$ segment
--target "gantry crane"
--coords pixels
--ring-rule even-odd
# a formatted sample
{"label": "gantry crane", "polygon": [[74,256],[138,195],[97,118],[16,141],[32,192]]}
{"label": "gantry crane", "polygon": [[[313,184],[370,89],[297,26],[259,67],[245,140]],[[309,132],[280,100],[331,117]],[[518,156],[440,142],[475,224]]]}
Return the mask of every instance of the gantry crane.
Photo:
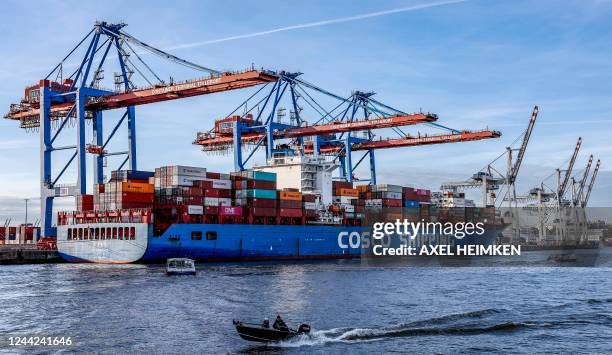
{"label": "gantry crane", "polygon": [[[177,57],[143,42],[126,32],[124,23],[113,24],[105,22],[97,22],[89,33],[75,46],[45,78],[35,85],[26,88],[24,98],[18,104],[12,104],[5,118],[19,121],[22,128],[40,130],[41,180],[41,214],[42,236],[54,236],[55,232],[51,223],[52,219],[53,199],[57,197],[86,193],[86,152],[94,155],[94,181],[99,184],[104,181],[104,158],[117,155],[128,155],[118,168],[119,170],[127,163],[130,170],[137,170],[135,106],[248,87],[278,81],[278,76],[269,71],[251,69],[241,72],[220,72]],[[164,80],[143,59],[143,51],[193,70],[205,73],[206,77],[177,82],[172,79]],[[127,118],[128,150],[120,152],[107,152],[108,144]],[[69,121],[76,122],[77,137],[75,145],[63,146],[53,145]],[[125,109],[124,113],[105,139],[103,132],[103,111]],[[73,154],[56,176],[52,176],[52,153],[61,150],[74,150]],[[116,58],[116,66],[119,70],[114,75],[115,89],[103,89],[101,85],[111,58]],[[77,185],[61,186],[58,181],[76,158],[77,165]],[[79,66],[65,78],[64,71],[69,68],[68,59],[77,57],[83,51],[83,57],[78,59]],[[94,140],[91,144],[86,144],[86,120],[91,120]],[[136,77],[143,81],[143,85],[137,86]]]}
{"label": "gantry crane", "polygon": [[578,184],[578,188],[575,192],[573,197],[572,198],[572,205],[575,206],[580,206],[582,201],[582,198],[587,179],[589,175],[590,169],[592,165],[593,159],[593,155],[591,154],[588,161],[587,165],[584,171],[583,175]]}
{"label": "gantry crane", "polygon": [[586,207],[590,198],[591,193],[600,168],[600,160],[598,159],[592,175],[591,178],[585,197],[581,202],[581,207]]}
{"label": "gantry crane", "polygon": [[[587,199],[588,189],[586,185],[594,157],[590,155],[585,169],[577,174],[577,176],[570,176],[577,159],[578,153],[582,145],[582,138],[579,138],[571,156],[563,165],[568,164],[566,168],[560,167],[542,181],[539,186],[531,189],[527,195],[517,196],[517,199],[526,202],[536,202],[538,206],[551,205],[557,209],[568,206],[575,207],[585,207]],[[557,182],[556,187],[551,187],[547,185],[546,181],[554,175],[556,175]],[[571,199],[565,198],[567,186],[572,185]],[[599,170],[600,160],[597,160],[596,166],[596,170]],[[594,184],[594,177],[598,174],[594,171],[591,177]],[[577,177],[581,174],[580,178]]]}
{"label": "gantry crane", "polygon": [[[301,73],[288,73],[280,72],[279,78],[270,91],[258,98],[259,91],[253,94],[226,117],[217,121],[214,128],[206,132],[198,132],[193,144],[200,145],[205,152],[234,151],[235,170],[243,170],[258,147],[266,146],[266,160],[270,159],[275,149],[275,140],[291,140],[289,146],[303,154],[328,155],[339,162],[340,179],[353,182],[355,170],[365,158],[369,156],[370,170],[370,178],[361,180],[376,184],[376,175],[374,151],[379,149],[480,140],[500,137],[500,132],[487,130],[475,132],[454,130],[436,123],[438,118],[435,114],[419,112],[410,114],[393,108],[374,99],[372,92],[355,91],[350,96],[345,98],[309,83],[300,78]],[[443,135],[419,135],[413,136],[402,131],[401,127],[409,126],[418,124],[427,124],[451,132]],[[399,138],[385,139],[375,139],[374,131],[387,128],[399,134]],[[286,110],[281,105],[281,101],[287,92],[291,122],[281,122]],[[353,165],[352,152],[365,151],[364,155]],[[254,147],[245,160],[242,155],[244,145],[250,145]],[[310,108],[310,124],[301,104]],[[328,109],[320,102],[328,98]],[[323,100],[315,99],[316,94],[321,95]],[[243,109],[242,115],[235,113]]]}
{"label": "gantry crane", "polygon": [[[507,187],[505,195],[500,201],[508,201],[517,199],[515,186],[519,171],[525,156],[526,150],[538,116],[539,110],[537,104],[533,110],[527,128],[515,142],[522,138],[520,147],[516,150],[510,146],[506,148],[506,151],[495,159],[484,168],[465,181],[443,183],[440,188],[444,191],[454,191],[475,188],[482,188],[483,207],[496,205],[497,197],[494,191],[499,190],[501,185]],[[507,169],[505,174],[501,173],[492,165],[505,154],[507,158]],[[513,159],[513,152],[518,151],[516,159]],[[513,195],[509,200],[508,196],[509,194]]]}
{"label": "gantry crane", "polygon": [[[570,159],[567,169],[563,170],[559,168],[556,170],[557,176],[558,187],[556,192],[557,194],[557,200],[560,205],[565,203],[564,196],[568,186],[575,162],[576,160],[582,144],[582,139],[583,138],[579,137],[577,142],[573,153]],[[565,175],[562,178],[562,173]]]}

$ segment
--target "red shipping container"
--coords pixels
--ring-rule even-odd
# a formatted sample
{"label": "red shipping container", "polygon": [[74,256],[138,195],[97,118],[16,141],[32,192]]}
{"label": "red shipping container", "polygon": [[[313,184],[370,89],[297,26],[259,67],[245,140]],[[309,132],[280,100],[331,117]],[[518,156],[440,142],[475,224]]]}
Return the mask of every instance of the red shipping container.
{"label": "red shipping container", "polygon": [[252,198],[248,198],[247,201],[247,206],[255,208],[260,208],[258,207],[265,208],[275,208],[276,206],[276,200],[270,199]]}
{"label": "red shipping container", "polygon": [[116,204],[116,208],[119,209],[129,209],[144,208],[148,208],[152,206],[152,204],[151,203],[137,202],[120,202]]}
{"label": "red shipping container", "polygon": [[302,217],[302,213],[303,213],[302,209],[288,208],[282,208],[280,209],[279,210],[279,216],[282,217]]}
{"label": "red shipping container", "polygon": [[218,189],[209,188],[204,190],[204,196],[207,197],[219,198],[222,190]]}
{"label": "red shipping container", "polygon": [[361,199],[354,199],[350,201],[353,206],[364,206],[365,204],[365,200]]}
{"label": "red shipping container", "polygon": [[222,198],[231,198],[232,196],[232,190],[228,189],[215,189],[209,188],[211,189],[205,189],[204,194],[205,197]]}
{"label": "red shipping container", "polygon": [[431,196],[429,195],[418,195],[417,198],[418,196],[417,200],[420,202],[430,202],[431,198]]}
{"label": "red shipping container", "polygon": [[228,216],[241,216],[242,214],[242,208],[239,206],[223,206],[219,207],[219,215]]}
{"label": "red shipping container", "polygon": [[274,208],[268,208],[255,207],[244,210],[252,216],[257,217],[272,217],[276,216],[276,209]]}
{"label": "red shipping container", "polygon": [[312,194],[303,194],[302,197],[303,201],[306,202],[315,202],[316,200],[316,195]]}
{"label": "red shipping container", "polygon": [[248,180],[247,183],[247,188],[250,189],[258,189],[271,190],[275,190],[276,188],[276,182],[274,181],[251,180],[250,180]]}
{"label": "red shipping container", "polygon": [[419,198],[415,189],[410,187],[404,187],[402,192],[403,194],[403,199],[406,200],[416,200]]}
{"label": "red shipping container", "polygon": [[297,208],[301,209],[303,205],[302,201],[300,200],[279,200],[279,207],[282,208]]}
{"label": "red shipping container", "polygon": [[194,205],[203,205],[203,197],[199,196],[190,196],[188,197],[183,197],[183,204]]}
{"label": "red shipping container", "polygon": [[125,192],[118,195],[118,202],[144,202],[153,203],[154,198],[154,194],[148,193],[133,193]]}
{"label": "red shipping container", "polygon": [[386,207],[402,207],[402,200],[396,199],[383,199],[382,201],[382,205]]}
{"label": "red shipping container", "polygon": [[219,207],[215,206],[204,206],[204,214],[209,215],[217,215],[219,212]]}
{"label": "red shipping container", "polygon": [[332,188],[334,191],[341,188],[352,189],[353,187],[353,183],[349,182],[337,181],[332,181]]}
{"label": "red shipping container", "polygon": [[94,204],[94,196],[92,195],[78,195],[76,199],[76,209],[80,211],[89,211],[93,210]]}
{"label": "red shipping container", "polygon": [[207,189],[212,188],[212,181],[206,180],[197,180],[199,181],[194,181],[194,186],[203,189]]}
{"label": "red shipping container", "polygon": [[206,177],[210,179],[220,179],[220,173],[210,172],[206,172]]}
{"label": "red shipping container", "polygon": [[203,195],[203,191],[201,188],[197,187],[188,187],[190,188],[186,188],[185,194],[191,196],[197,196],[202,197]]}

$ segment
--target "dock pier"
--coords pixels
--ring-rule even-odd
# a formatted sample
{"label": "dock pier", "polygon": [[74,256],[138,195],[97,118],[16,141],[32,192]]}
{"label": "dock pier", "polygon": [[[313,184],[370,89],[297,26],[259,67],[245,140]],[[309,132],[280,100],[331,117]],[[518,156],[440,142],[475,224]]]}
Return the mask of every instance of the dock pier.
{"label": "dock pier", "polygon": [[36,245],[29,245],[0,245],[0,264],[24,264],[47,263],[56,263],[64,261],[56,250],[41,250],[36,247]]}

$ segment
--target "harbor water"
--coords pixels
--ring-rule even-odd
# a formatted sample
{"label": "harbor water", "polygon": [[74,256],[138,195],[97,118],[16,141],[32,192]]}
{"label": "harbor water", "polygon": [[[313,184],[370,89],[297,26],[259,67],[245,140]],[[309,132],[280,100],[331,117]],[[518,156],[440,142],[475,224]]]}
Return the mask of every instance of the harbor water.
{"label": "harbor water", "polygon": [[[563,353],[611,353],[612,346],[612,248],[603,248],[598,257],[605,262],[596,267],[560,267],[547,265],[545,253],[531,252],[541,264],[524,267],[453,267],[415,266],[399,263],[367,265],[357,260],[312,262],[228,264],[198,264],[198,276],[167,277],[162,265],[119,265],[63,264],[14,265],[0,267],[0,334],[3,339],[1,351],[39,353],[74,351],[109,353],[238,353],[249,352],[322,354],[399,352],[414,353],[527,353],[540,352]],[[232,326],[232,318],[257,322],[280,313],[291,327],[303,322],[312,324],[313,334],[273,345],[257,345],[240,339]],[[9,347],[6,338],[17,335],[71,337],[73,344],[69,347]]]}

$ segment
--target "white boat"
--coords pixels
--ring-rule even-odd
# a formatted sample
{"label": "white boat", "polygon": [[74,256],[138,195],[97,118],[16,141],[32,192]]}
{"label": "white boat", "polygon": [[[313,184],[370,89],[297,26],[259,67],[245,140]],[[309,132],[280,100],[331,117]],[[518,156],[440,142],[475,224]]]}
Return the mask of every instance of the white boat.
{"label": "white boat", "polygon": [[194,260],[186,258],[171,258],[167,259],[166,268],[166,275],[196,275],[196,271],[195,264]]}

